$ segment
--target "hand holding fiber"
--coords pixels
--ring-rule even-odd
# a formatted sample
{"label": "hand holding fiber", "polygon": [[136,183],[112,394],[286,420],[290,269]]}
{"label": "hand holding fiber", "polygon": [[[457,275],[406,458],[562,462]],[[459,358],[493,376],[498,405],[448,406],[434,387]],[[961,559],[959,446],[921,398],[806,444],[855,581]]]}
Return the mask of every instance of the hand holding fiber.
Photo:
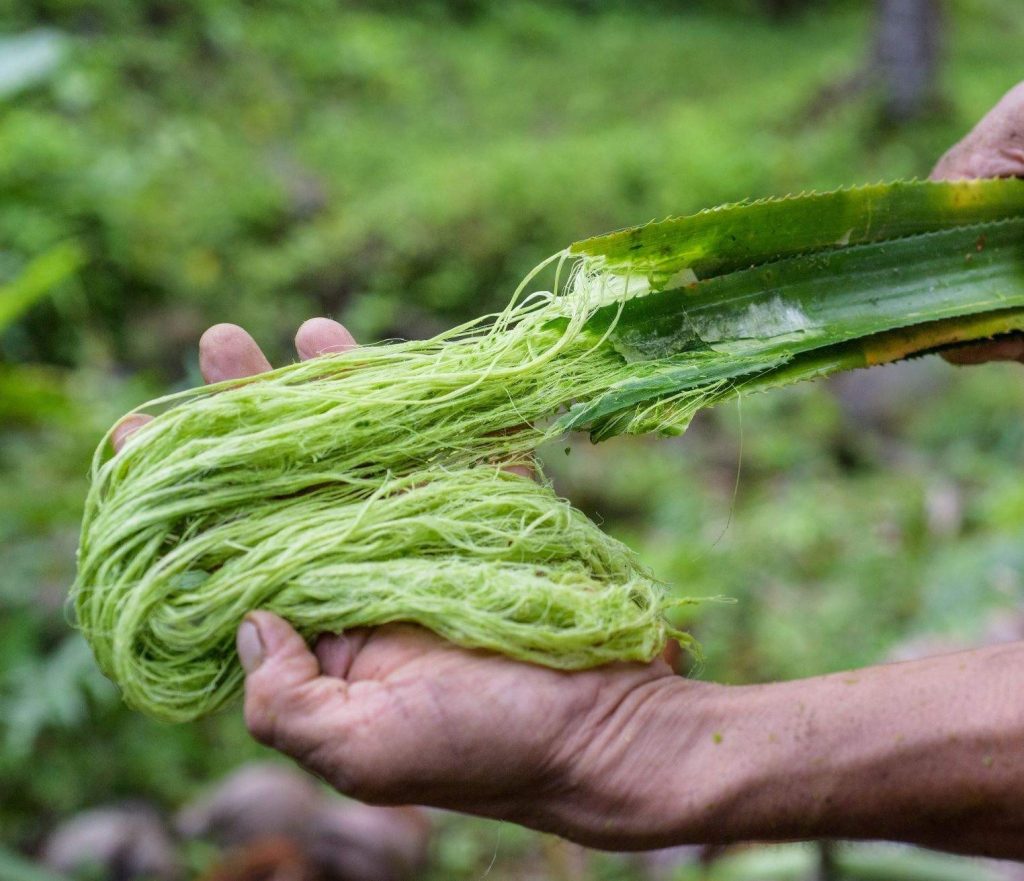
{"label": "hand holding fiber", "polygon": [[[164,718],[184,720],[212,711],[237,693],[240,675],[231,640],[244,613],[262,607],[285,617],[305,635],[397,621],[420,623],[456,643],[555,667],[577,669],[617,660],[651,660],[671,637],[690,642],[663,619],[669,599],[639,559],[545,487],[500,470],[501,464],[530,461],[538,446],[570,429],[587,429],[596,440],[622,433],[681,432],[698,409],[741,394],[1024,328],[1024,184],[1018,181],[971,181],[955,183],[899,183],[730,206],[582,242],[556,255],[528,276],[506,310],[428,340],[352,350],[285,367],[239,385],[237,378],[152,402],[161,411],[115,459],[97,450],[83,524],[74,597],[78,621],[101,665],[133,705]],[[552,291],[520,296],[550,263],[555,267]]]}

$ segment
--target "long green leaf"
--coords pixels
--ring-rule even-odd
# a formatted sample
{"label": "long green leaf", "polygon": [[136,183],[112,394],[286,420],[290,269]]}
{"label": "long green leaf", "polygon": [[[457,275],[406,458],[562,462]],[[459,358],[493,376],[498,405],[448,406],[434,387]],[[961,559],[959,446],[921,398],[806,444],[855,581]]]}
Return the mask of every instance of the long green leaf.
{"label": "long green leaf", "polygon": [[951,182],[910,181],[862,186],[835,191],[725,205],[685,217],[673,218],[574,243],[569,251],[577,256],[599,259],[603,269],[647,277],[653,289],[664,289],[682,270],[690,270],[698,278],[707,278],[780,258],[808,252],[879,241],[1024,215],[1024,180],[971,180]]}
{"label": "long green leaf", "polygon": [[617,349],[630,361],[650,360],[702,348],[743,356],[788,355],[903,326],[949,317],[1024,305],[1024,218],[1020,218],[790,258],[692,284],[685,288],[634,298],[621,307],[604,307],[591,320],[591,328],[600,332],[615,324],[611,337]]}
{"label": "long green leaf", "polygon": [[[595,334],[611,330],[611,342],[628,360],[644,362],[643,374],[611,386],[603,395],[573,409],[561,422],[565,429],[591,428],[609,416],[660,397],[749,374],[760,378],[762,387],[773,370],[772,385],[882,361],[879,355],[870,363],[860,345],[833,351],[833,347],[911,325],[1024,307],[1024,220],[1012,220],[789,259],[702,282],[689,289],[658,293],[629,301],[621,310],[607,306],[591,319]],[[912,348],[909,337],[888,361],[942,345],[986,337],[1017,328],[974,325],[974,337],[955,333],[941,342],[922,338]],[[796,356],[818,351],[817,360],[805,358],[787,372],[782,366]]]}
{"label": "long green leaf", "polygon": [[1021,329],[1024,310],[1024,180],[974,180],[949,182],[911,181],[855,187],[835,192],[731,205],[576,243],[569,251],[581,257],[571,285],[587,287],[588,299],[608,302],[593,315],[587,329],[604,338],[634,367],[630,376],[561,416],[558,428],[589,429],[595,441],[623,431],[682,430],[697,407],[720,402],[744,390],[756,390],[895,359],[939,347]]}

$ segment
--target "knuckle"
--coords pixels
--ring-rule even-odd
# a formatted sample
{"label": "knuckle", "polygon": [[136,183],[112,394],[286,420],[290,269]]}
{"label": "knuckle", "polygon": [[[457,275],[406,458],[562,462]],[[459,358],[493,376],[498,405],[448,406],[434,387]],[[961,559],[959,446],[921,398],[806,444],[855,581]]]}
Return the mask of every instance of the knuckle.
{"label": "knuckle", "polygon": [[265,699],[260,695],[249,694],[246,698],[244,714],[246,726],[251,736],[258,742],[267,746],[275,747],[278,737],[278,726],[276,722],[277,715]]}
{"label": "knuckle", "polygon": [[246,698],[244,714],[247,728],[255,740],[301,761],[325,739],[328,727],[332,740],[337,735],[338,722],[324,712],[333,695],[326,694],[313,683],[305,683],[292,687],[267,687],[262,681],[250,685]]}
{"label": "knuckle", "polygon": [[246,726],[253,738],[262,744],[288,752],[287,746],[291,738],[289,733],[296,717],[296,712],[292,705],[294,701],[291,689],[268,686],[261,677],[247,685],[244,713]]}

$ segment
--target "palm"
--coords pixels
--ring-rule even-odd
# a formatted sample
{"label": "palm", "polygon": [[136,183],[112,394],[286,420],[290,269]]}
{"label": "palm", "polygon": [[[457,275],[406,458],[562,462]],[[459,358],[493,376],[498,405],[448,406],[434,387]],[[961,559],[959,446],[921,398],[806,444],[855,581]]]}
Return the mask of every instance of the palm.
{"label": "palm", "polygon": [[[323,678],[346,682],[345,694],[315,708],[323,743],[311,755],[311,769],[330,779],[334,768],[352,766],[351,756],[343,757],[363,728],[389,749],[381,756],[371,743],[360,744],[362,780],[331,780],[357,796],[377,802],[415,801],[454,806],[486,814],[506,815],[525,793],[542,794],[551,783],[543,771],[564,759],[555,753],[583,748],[591,727],[610,705],[615,705],[639,684],[672,674],[663,660],[650,665],[615,665],[581,673],[560,672],[485,653],[460,649],[424,630],[406,625],[392,625],[321,639],[316,650]],[[517,731],[515,751],[493,749],[509,730]],[[408,781],[417,780],[417,791],[410,791]],[[466,804],[470,792],[475,803]]]}

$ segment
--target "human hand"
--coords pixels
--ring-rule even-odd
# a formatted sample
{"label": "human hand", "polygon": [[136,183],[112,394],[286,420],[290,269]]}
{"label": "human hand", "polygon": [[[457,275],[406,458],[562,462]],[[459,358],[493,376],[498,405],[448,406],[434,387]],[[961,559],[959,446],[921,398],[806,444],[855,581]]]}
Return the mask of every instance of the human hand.
{"label": "human hand", "polygon": [[[343,792],[370,803],[421,803],[511,820],[594,844],[628,848],[668,839],[668,825],[678,826],[678,816],[664,810],[662,761],[687,735],[668,726],[646,725],[660,696],[685,690],[694,729],[702,718],[698,708],[716,687],[680,679],[663,658],[649,665],[619,664],[574,674],[556,671],[483,652],[460,649],[423,629],[399,624],[320,637],[313,651],[287,622],[265,611],[249,614],[238,632],[238,653],[246,673],[246,721],[255,738],[287,754]],[[200,368],[207,382],[243,379],[270,369],[270,364],[252,337],[234,324],[211,327],[200,340]],[[322,317],[304,323],[294,339],[300,359],[354,347],[355,341],[341,325]],[[136,413],[119,423],[112,434],[117,450],[152,417]]]}
{"label": "human hand", "polygon": [[[1008,92],[992,110],[982,118],[972,131],[946,153],[935,166],[929,177],[933,180],[953,180],[969,178],[1008,177],[1024,177],[1024,81]],[[964,365],[982,363],[995,360],[1010,360],[1024,363],[1024,336],[1014,335],[981,344],[961,347],[943,353],[943,357],[952,363]]]}

